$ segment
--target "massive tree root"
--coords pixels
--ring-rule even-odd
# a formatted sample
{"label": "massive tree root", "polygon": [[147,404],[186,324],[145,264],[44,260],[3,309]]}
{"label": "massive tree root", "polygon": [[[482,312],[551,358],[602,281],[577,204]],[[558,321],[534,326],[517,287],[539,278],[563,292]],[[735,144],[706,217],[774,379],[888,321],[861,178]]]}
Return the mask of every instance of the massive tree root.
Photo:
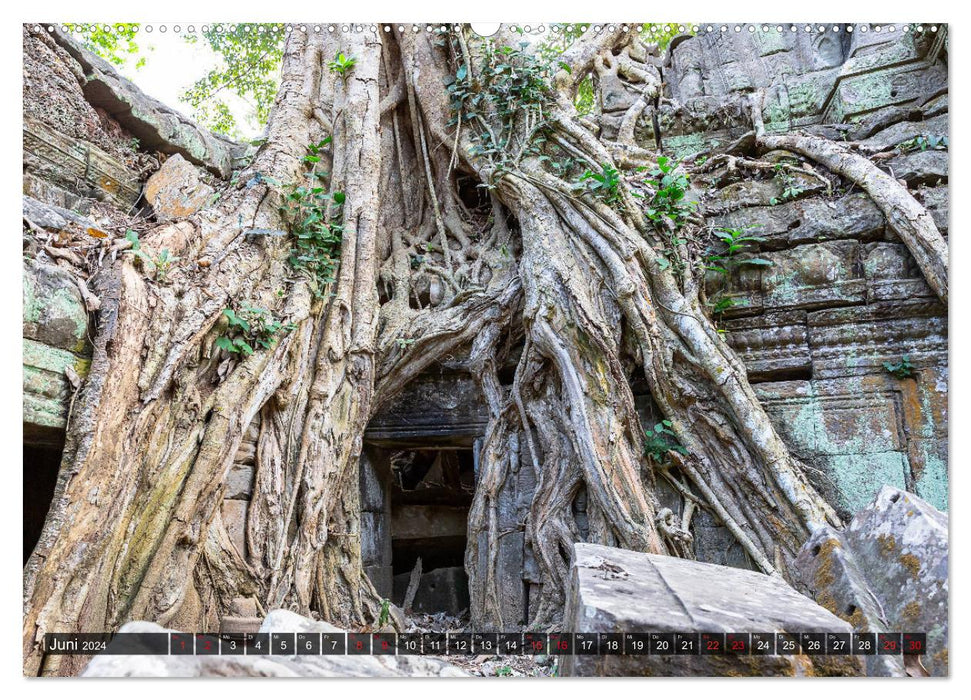
{"label": "massive tree root", "polygon": [[[532,625],[553,624],[561,614],[571,545],[581,539],[648,552],[686,554],[654,494],[658,478],[670,480],[690,504],[709,508],[729,528],[760,570],[783,575],[810,531],[837,520],[771,425],[747,380],[745,368],[707,317],[696,253],[645,218],[625,181],[609,205],[549,168],[550,153],[564,153],[583,167],[602,169],[631,148],[599,141],[575,116],[571,93],[602,52],[615,50],[629,39],[591,30],[562,57],[574,70],[560,72],[540,99],[503,120],[491,109],[456,113],[443,86],[463,68],[473,87],[489,48],[461,34],[385,33],[366,28],[343,34],[290,34],[282,84],[263,148],[216,208],[145,236],[146,245],[170,247],[184,261],[167,286],[146,280],[126,255],[99,276],[102,300],[92,371],[72,416],[61,481],[41,540],[25,571],[24,654],[27,673],[69,673],[78,669],[71,657],[42,657],[37,643],[43,632],[106,629],[138,617],[190,629],[211,630],[237,597],[254,597],[264,609],[283,606],[347,625],[374,622],[378,597],[361,568],[357,469],[364,429],[373,412],[432,364],[465,352],[490,412],[470,519],[467,561],[475,626],[503,628],[497,568],[497,498],[517,459],[534,471],[537,485],[525,527],[545,584]],[[341,266],[328,294],[316,299],[307,280],[288,265],[289,237],[253,235],[247,231],[287,229],[279,210],[284,188],[306,176],[305,148],[326,136],[333,138],[325,164],[331,190],[345,193]],[[274,346],[237,359],[213,349],[222,310],[246,299],[295,326]],[[230,543],[219,515],[224,478],[247,428],[258,424],[256,481],[248,518],[247,552]],[[630,383],[639,374],[685,450],[660,467],[644,457],[643,435]],[[522,349],[511,386],[499,382],[498,370],[518,343]],[[339,51],[357,60],[346,76],[328,70],[325,62]],[[581,532],[572,505],[584,497],[590,525]]]}
{"label": "massive tree root", "polygon": [[807,134],[768,134],[765,130],[758,101],[752,101],[752,110],[757,146],[764,150],[782,149],[794,152],[816,161],[833,172],[845,177],[863,189],[882,211],[889,225],[897,234],[913,256],[929,285],[946,306],[948,299],[948,247],[928,211],[908,192],[907,188],[865,157],[851,152],[841,145],[824,138]]}

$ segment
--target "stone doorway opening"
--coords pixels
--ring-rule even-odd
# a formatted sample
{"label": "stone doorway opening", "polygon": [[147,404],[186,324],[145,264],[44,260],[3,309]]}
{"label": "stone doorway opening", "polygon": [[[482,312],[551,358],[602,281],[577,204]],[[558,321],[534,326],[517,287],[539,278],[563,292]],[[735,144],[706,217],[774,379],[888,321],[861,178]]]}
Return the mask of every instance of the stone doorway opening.
{"label": "stone doorway opening", "polygon": [[24,443],[23,448],[23,560],[24,566],[38,542],[53,499],[62,457],[62,445],[30,444]]}
{"label": "stone doorway opening", "polygon": [[468,515],[474,494],[476,462],[473,446],[425,444],[405,447],[367,447],[361,463],[362,549],[365,569],[380,594],[401,607],[408,607],[415,612],[460,615],[469,609],[469,588],[464,563],[467,540]]}

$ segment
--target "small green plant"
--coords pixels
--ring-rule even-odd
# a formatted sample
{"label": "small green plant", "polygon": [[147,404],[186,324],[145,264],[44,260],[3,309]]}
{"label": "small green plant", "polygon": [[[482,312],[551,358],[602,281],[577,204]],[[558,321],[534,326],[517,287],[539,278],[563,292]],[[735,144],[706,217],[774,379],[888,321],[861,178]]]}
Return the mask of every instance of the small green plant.
{"label": "small green plant", "polygon": [[920,135],[898,144],[897,150],[904,153],[914,151],[939,150],[947,150],[949,145],[947,135]]}
{"label": "small green plant", "polygon": [[[720,324],[722,318],[725,312],[739,305],[736,300],[723,294],[730,274],[736,268],[744,265],[761,266],[772,266],[772,262],[764,258],[751,256],[751,245],[765,241],[764,237],[750,234],[743,228],[731,228],[721,227],[713,230],[712,234],[716,239],[714,247],[710,247],[704,259],[704,266],[707,271],[718,273],[723,278],[718,291],[713,294],[708,304],[713,318]],[[717,329],[719,333],[725,333],[723,329]]]}
{"label": "small green plant", "polygon": [[669,452],[673,451],[686,456],[689,452],[678,443],[675,433],[671,430],[672,422],[664,418],[652,428],[645,429],[645,442],[644,447],[645,455],[649,457],[652,462],[659,465],[665,465],[669,463]]}
{"label": "small green plant", "polygon": [[227,320],[227,333],[216,339],[216,346],[232,354],[248,356],[254,353],[256,348],[269,349],[273,347],[279,336],[294,329],[294,324],[285,324],[275,319],[272,313],[264,309],[244,304],[238,312],[230,308],[223,309],[223,314]]}
{"label": "small green plant", "polygon": [[[521,42],[518,47],[497,45],[489,39],[481,44],[481,64],[473,70],[463,58],[454,73],[445,80],[452,115],[449,125],[461,129],[463,124],[471,127],[476,141],[472,152],[487,157],[496,167],[495,178],[526,156],[539,156],[548,130],[547,116],[554,96],[550,88],[553,71],[551,63],[529,50],[530,42]],[[456,39],[442,36],[441,45],[445,46],[451,40],[453,53],[457,56],[464,55]]]}
{"label": "small green plant", "polygon": [[496,673],[497,677],[510,677],[513,675],[512,668],[507,665],[497,668]]}
{"label": "small green plant", "polygon": [[307,148],[308,152],[302,159],[303,162],[313,165],[315,165],[320,162],[322,152],[332,141],[332,136],[327,136],[319,142],[315,144],[310,144]]}
{"label": "small green plant", "polygon": [[770,204],[775,205],[779,203],[797,199],[805,190],[795,177],[789,170],[789,164],[785,163],[777,163],[774,168],[775,170],[775,177],[781,184],[783,188],[779,198],[770,198]]}
{"label": "small green plant", "polygon": [[644,213],[652,222],[659,223],[669,222],[672,228],[677,229],[682,226],[695,206],[695,202],[685,199],[690,183],[687,173],[678,171],[680,162],[666,156],[659,156],[656,167],[649,170],[648,175],[652,177],[644,182],[656,190]]}
{"label": "small green plant", "polygon": [[723,314],[728,310],[736,306],[737,302],[731,297],[719,297],[714,303],[710,304],[712,315],[716,316],[720,319]]}
{"label": "small green plant", "polygon": [[705,266],[707,270],[728,274],[731,268],[742,265],[771,266],[772,262],[766,259],[757,257],[739,257],[743,253],[748,254],[752,244],[765,241],[764,237],[748,234],[745,229],[720,227],[713,230],[713,235],[720,241],[721,247],[711,251],[705,258]]}
{"label": "small green plant", "polygon": [[132,245],[130,251],[142,264],[146,271],[151,273],[156,281],[163,284],[167,283],[169,272],[180,257],[172,255],[167,248],[163,248],[157,255],[153,255],[150,251],[142,246],[137,233],[130,229],[126,232],[126,238]]}
{"label": "small green plant", "polygon": [[905,354],[901,358],[900,362],[894,363],[888,361],[882,362],[883,366],[887,372],[899,379],[903,379],[912,377],[914,373],[914,367],[910,361],[909,356]]}
{"label": "small green plant", "polygon": [[609,162],[602,165],[599,173],[587,169],[580,177],[578,183],[609,206],[618,203],[620,199],[620,184],[621,180],[619,171]]}
{"label": "small green plant", "polygon": [[340,52],[336,55],[334,60],[328,62],[328,68],[333,72],[338,74],[342,77],[344,77],[356,63],[356,58],[352,56],[346,56],[344,53]]}
{"label": "small green plant", "polygon": [[306,184],[294,187],[285,197],[282,213],[291,222],[290,231],[295,240],[289,256],[291,267],[309,276],[314,297],[324,297],[327,288],[334,280],[339,261],[344,229],[340,222],[342,206],[346,196],[340,192],[327,192],[320,181],[327,175],[317,170],[321,157],[321,152],[330,141],[329,137],[316,144],[311,144],[302,160],[311,165]]}
{"label": "small green plant", "polygon": [[381,607],[378,622],[378,627],[383,627],[388,624],[390,617],[390,607],[391,603],[389,599],[383,598],[380,603]]}

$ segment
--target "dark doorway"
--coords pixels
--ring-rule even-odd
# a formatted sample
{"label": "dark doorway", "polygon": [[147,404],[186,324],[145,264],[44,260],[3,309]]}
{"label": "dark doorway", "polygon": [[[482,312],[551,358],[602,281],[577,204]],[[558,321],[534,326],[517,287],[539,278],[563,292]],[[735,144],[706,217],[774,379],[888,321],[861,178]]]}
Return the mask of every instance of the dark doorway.
{"label": "dark doorway", "polygon": [[45,445],[41,446],[24,444],[23,449],[23,561],[25,565],[39,540],[45,520],[53,498],[62,456],[62,446]]}
{"label": "dark doorway", "polygon": [[[408,603],[414,612],[460,614],[469,608],[468,584],[464,563],[467,540],[468,514],[472,501],[475,483],[474,450],[465,446],[424,444],[419,446],[370,448],[362,462],[362,552],[368,572],[379,591],[401,607]],[[379,482],[383,492],[378,499],[375,487]],[[412,593],[408,601],[409,583],[413,580]]]}
{"label": "dark doorway", "polygon": [[[409,602],[412,609],[418,612],[458,614],[469,608],[468,580],[464,568],[469,508],[472,502],[475,483],[473,451],[469,449],[452,448],[436,449],[399,450],[391,455],[391,548],[394,603],[401,605]],[[406,601],[409,583],[421,558],[421,575],[412,601]]]}

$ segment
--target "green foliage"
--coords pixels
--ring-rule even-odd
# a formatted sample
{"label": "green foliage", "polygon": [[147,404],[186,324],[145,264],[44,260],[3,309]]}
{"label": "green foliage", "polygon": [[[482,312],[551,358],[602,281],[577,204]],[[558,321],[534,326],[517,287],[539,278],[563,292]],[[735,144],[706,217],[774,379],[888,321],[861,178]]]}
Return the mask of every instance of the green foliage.
{"label": "green foliage", "polygon": [[507,46],[496,48],[493,42],[484,39],[481,64],[473,74],[465,63],[458,66],[455,74],[445,81],[453,115],[450,125],[475,123],[479,143],[474,147],[477,154],[488,156],[498,167],[498,171],[525,155],[538,155],[545,140],[543,133],[547,125],[543,112],[553,100],[550,86],[553,70],[548,62],[539,55],[525,51],[529,44],[523,41],[518,48]]}
{"label": "green foliage", "polygon": [[914,367],[910,361],[909,356],[905,354],[901,358],[900,362],[892,363],[887,361],[883,362],[883,366],[887,372],[899,379],[903,379],[912,377],[914,373]]}
{"label": "green foliage", "polygon": [[741,257],[741,254],[749,254],[751,244],[765,241],[764,237],[748,234],[745,229],[723,227],[714,229],[713,234],[719,243],[712,252],[705,257],[706,269],[712,271],[728,274],[731,268],[742,265],[771,266],[772,262],[764,258],[752,257]]}
{"label": "green foliage", "polygon": [[658,423],[652,428],[645,429],[644,454],[653,462],[658,465],[666,465],[670,462],[669,452],[673,451],[686,456],[689,452],[678,442],[675,433],[671,430],[672,422],[665,419]]}
{"label": "green foliage", "polygon": [[949,145],[948,138],[946,135],[920,135],[898,144],[897,149],[903,153],[915,151],[938,150],[947,150]]}
{"label": "green foliage", "polygon": [[344,77],[356,63],[356,58],[347,56],[341,52],[336,55],[334,60],[328,62],[328,68],[333,72],[338,74],[342,77]]}
{"label": "green foliage", "polygon": [[163,248],[159,253],[153,254],[150,250],[143,247],[136,232],[130,229],[126,233],[126,238],[132,245],[129,251],[134,257],[140,261],[144,269],[151,274],[157,282],[165,284],[169,281],[168,276],[172,268],[180,258],[171,254],[167,248]]}
{"label": "green foliage", "polygon": [[[683,275],[685,267],[680,250],[687,241],[679,236],[678,232],[682,227],[695,206],[695,202],[685,199],[690,183],[688,176],[680,167],[679,162],[666,156],[659,156],[655,167],[648,171],[649,178],[643,183],[655,191],[644,209],[644,214],[667,239],[667,245],[658,261],[661,271],[672,267],[678,275]],[[634,197],[644,198],[644,194],[633,192]]]}
{"label": "green foliage", "polygon": [[323,150],[331,141],[329,137],[318,143],[310,145],[303,160],[312,166],[307,178],[307,184],[296,186],[285,197],[282,212],[291,223],[290,230],[295,240],[290,253],[289,261],[292,267],[307,274],[311,281],[311,287],[315,298],[323,297],[327,286],[333,282],[338,265],[344,229],[340,223],[342,206],[346,196],[340,192],[327,192],[321,180],[328,176],[316,169]]}
{"label": "green foliage", "polygon": [[228,307],[222,311],[228,322],[226,334],[216,338],[216,346],[232,354],[252,355],[256,348],[271,349],[279,336],[294,329],[294,324],[284,324],[275,318],[271,312],[261,308],[244,304],[238,312]]}
{"label": "green foliage", "polygon": [[[74,36],[80,38],[85,47],[104,59],[117,66],[125,66],[129,57],[134,58],[139,52],[139,46],[135,40],[140,25],[136,23],[110,25],[92,25],[75,24],[67,24],[68,31]],[[142,56],[137,59],[134,65],[136,69],[142,68],[147,60]]]}
{"label": "green foliage", "polygon": [[[704,259],[705,269],[712,272],[720,273],[724,278],[719,291],[713,295],[709,305],[712,316],[720,321],[724,313],[738,304],[733,298],[722,295],[722,291],[726,285],[729,274],[735,269],[741,266],[769,266],[773,264],[770,260],[751,256],[751,245],[765,241],[764,237],[749,234],[746,229],[720,227],[712,231],[715,240]],[[725,332],[719,329],[719,333]]]}
{"label": "green foliage", "polygon": [[618,203],[620,199],[620,187],[621,179],[619,171],[610,162],[601,165],[601,172],[597,173],[587,169],[580,177],[579,183],[609,206]]}
{"label": "green foliage", "polygon": [[645,184],[653,188],[655,192],[644,212],[649,219],[656,223],[669,222],[674,229],[680,228],[684,223],[696,204],[684,198],[691,183],[686,173],[679,170],[680,162],[665,156],[658,156],[657,166],[648,172],[652,179],[645,180]]}
{"label": "green foliage", "polygon": [[784,163],[777,163],[774,168],[775,170],[775,178],[781,182],[783,189],[779,198],[774,198],[770,199],[770,204],[775,205],[779,203],[795,199],[805,191],[789,170],[789,166]]}
{"label": "green foliage", "polygon": [[[217,133],[236,135],[238,124],[223,96],[233,94],[242,99],[253,108],[257,120],[261,125],[266,123],[276,95],[283,52],[284,24],[240,24],[234,25],[232,32],[221,25],[213,25],[202,32],[202,37],[222,60],[222,65],[211,69],[183,93],[182,98],[194,108],[193,117]],[[191,34],[184,37],[188,43],[198,42],[199,36]]]}
{"label": "green foliage", "polygon": [[498,668],[496,672],[497,677],[511,677],[513,674],[512,669],[509,665],[505,665]]}
{"label": "green foliage", "polygon": [[391,601],[383,597],[380,604],[381,606],[378,622],[378,627],[383,627],[388,624],[390,617],[390,609]]}

